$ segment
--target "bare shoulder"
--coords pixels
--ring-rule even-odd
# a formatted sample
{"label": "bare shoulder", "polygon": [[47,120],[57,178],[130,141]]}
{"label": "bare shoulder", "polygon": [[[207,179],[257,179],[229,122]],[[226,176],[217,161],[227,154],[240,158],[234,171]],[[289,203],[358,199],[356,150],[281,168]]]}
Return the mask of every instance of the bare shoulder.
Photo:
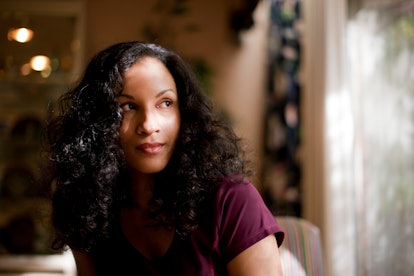
{"label": "bare shoulder", "polygon": [[275,276],[282,275],[282,271],[281,266],[278,246],[274,235],[270,235],[265,238],[259,241],[248,248],[242,252],[229,262],[227,266],[227,270],[229,275],[247,276],[248,275],[270,275]]}
{"label": "bare shoulder", "polygon": [[77,271],[77,275],[80,276],[92,276],[96,275],[95,267],[94,267],[91,256],[86,253],[72,250],[72,253],[74,257],[76,263]]}

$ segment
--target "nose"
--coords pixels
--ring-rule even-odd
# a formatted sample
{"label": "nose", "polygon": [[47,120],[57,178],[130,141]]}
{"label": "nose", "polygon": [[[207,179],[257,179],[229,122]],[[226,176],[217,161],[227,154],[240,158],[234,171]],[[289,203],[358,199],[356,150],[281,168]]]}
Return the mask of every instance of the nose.
{"label": "nose", "polygon": [[138,134],[142,134],[149,135],[159,131],[158,122],[156,115],[149,111],[145,111],[147,112],[142,112],[140,121],[137,126],[137,132]]}

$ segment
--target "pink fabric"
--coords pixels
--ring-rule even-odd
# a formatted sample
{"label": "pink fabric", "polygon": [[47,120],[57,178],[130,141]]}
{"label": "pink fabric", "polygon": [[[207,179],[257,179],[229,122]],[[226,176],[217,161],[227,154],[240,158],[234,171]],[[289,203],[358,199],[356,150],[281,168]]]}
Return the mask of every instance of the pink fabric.
{"label": "pink fabric", "polygon": [[266,206],[257,190],[251,183],[233,184],[229,181],[224,181],[218,190],[215,200],[211,209],[206,215],[200,227],[196,230],[187,239],[180,239],[176,236],[167,253],[158,260],[147,260],[136,250],[131,246],[121,232],[109,241],[102,244],[95,251],[94,258],[100,275],[122,275],[123,272],[136,275],[178,275],[182,276],[189,275],[226,275],[225,269],[227,263],[245,249],[269,235],[275,234],[279,247],[283,240],[284,235],[281,229],[277,224],[274,217]]}
{"label": "pink fabric", "polygon": [[217,232],[218,236],[215,238],[220,242],[221,248],[220,252],[224,260],[229,261],[244,250],[255,243],[269,235],[275,233],[279,247],[283,239],[283,234],[281,228],[276,224],[275,219],[264,203],[256,188],[251,183],[247,183],[240,185],[234,185],[228,183],[224,183],[218,191],[216,207],[216,213],[218,217],[216,221]]}

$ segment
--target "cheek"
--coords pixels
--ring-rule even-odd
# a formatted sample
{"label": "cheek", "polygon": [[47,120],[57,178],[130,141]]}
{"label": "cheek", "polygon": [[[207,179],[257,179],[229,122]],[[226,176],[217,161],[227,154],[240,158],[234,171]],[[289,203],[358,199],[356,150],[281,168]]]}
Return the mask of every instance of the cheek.
{"label": "cheek", "polygon": [[132,122],[132,118],[129,117],[131,116],[124,116],[122,119],[119,130],[120,136],[126,136],[131,130],[133,126]]}
{"label": "cheek", "polygon": [[178,135],[180,128],[180,116],[176,114],[174,116],[170,116],[166,121],[165,128],[167,131],[169,136],[172,138],[176,139]]}
{"label": "cheek", "polygon": [[125,149],[125,147],[128,142],[130,134],[130,130],[131,124],[125,121],[122,121],[119,131],[119,138],[122,149],[126,150]]}

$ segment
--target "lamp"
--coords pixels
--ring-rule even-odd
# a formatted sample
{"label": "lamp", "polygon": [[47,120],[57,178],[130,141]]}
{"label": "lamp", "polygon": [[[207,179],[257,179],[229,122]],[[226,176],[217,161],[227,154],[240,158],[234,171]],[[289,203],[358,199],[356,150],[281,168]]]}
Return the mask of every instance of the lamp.
{"label": "lamp", "polygon": [[30,61],[31,68],[36,71],[42,71],[50,67],[50,61],[49,57],[42,55],[39,55],[32,57]]}
{"label": "lamp", "polygon": [[33,38],[34,32],[31,30],[27,28],[21,27],[23,28],[13,28],[8,31],[8,38],[10,41],[13,40],[18,41],[16,42],[24,43],[28,42]]}

